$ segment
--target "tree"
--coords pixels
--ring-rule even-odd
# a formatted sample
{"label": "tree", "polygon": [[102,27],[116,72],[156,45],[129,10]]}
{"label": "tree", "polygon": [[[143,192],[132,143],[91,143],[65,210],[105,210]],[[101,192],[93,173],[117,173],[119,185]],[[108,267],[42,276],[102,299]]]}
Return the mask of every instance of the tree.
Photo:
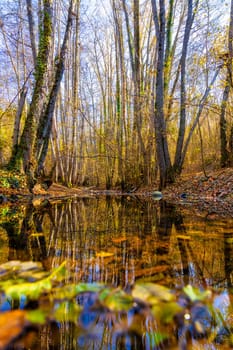
{"label": "tree", "polygon": [[167,182],[172,182],[173,180],[172,168],[170,156],[168,146],[166,125],[164,111],[164,68],[165,46],[165,37],[166,33],[165,22],[165,0],[159,0],[159,15],[157,9],[156,1],[151,0],[157,40],[157,63],[156,67],[157,71],[156,82],[156,94],[155,98],[154,119],[156,142],[157,157],[159,166],[160,176],[160,188],[165,187]]}
{"label": "tree", "polygon": [[[164,1],[160,0],[158,9],[156,0],[151,0],[154,23],[157,42],[156,59],[156,77],[155,100],[154,116],[156,143],[157,156],[160,174],[160,188],[165,187],[167,183],[174,181],[176,176],[181,173],[190,140],[201,116],[204,107],[212,87],[218,76],[221,65],[216,68],[211,81],[204,91],[199,100],[197,109],[194,113],[193,120],[191,125],[187,130],[186,118],[186,110],[188,105],[186,89],[187,90],[186,80],[187,78],[187,69],[186,71],[189,43],[193,23],[198,10],[199,0],[195,1],[195,7],[193,0],[189,0],[186,9],[186,18],[180,56],[178,59],[178,67],[176,71],[173,83],[170,81],[172,62],[173,64],[175,42],[171,46],[171,39],[172,25],[175,12],[174,2],[170,0],[168,10]],[[174,160],[172,165],[168,141],[167,124],[171,115],[171,99],[176,88],[180,76],[180,102],[179,125]],[[184,17],[182,10],[179,22],[182,23]],[[171,94],[169,91],[169,84],[171,87]],[[175,35],[175,41],[179,35]],[[178,30],[181,28],[178,24]]]}
{"label": "tree", "polygon": [[[233,148],[233,123],[231,120],[231,124],[229,127],[230,130],[228,132],[228,125],[226,117],[227,105],[231,89],[233,87],[232,72],[233,50],[233,0],[231,0],[230,14],[230,18],[228,36],[228,48],[227,59],[225,56],[227,72],[226,73],[225,84],[223,93],[222,98],[220,116],[220,147],[221,155],[220,164],[222,168],[226,167],[233,164],[233,154],[232,156]],[[229,138],[228,136],[229,133]]]}
{"label": "tree", "polygon": [[181,159],[185,133],[186,125],[186,82],[185,84],[186,78],[186,65],[188,45],[190,37],[191,30],[195,14],[197,10],[198,2],[200,1],[196,1],[196,6],[193,10],[193,0],[188,0],[188,5],[186,21],[184,34],[180,62],[180,120],[178,136],[174,163],[173,167],[174,171],[180,174],[182,170],[182,164]]}
{"label": "tree", "polygon": [[[141,2],[137,0],[110,0],[110,6],[105,2],[101,3],[105,10],[97,2],[90,4],[74,0],[46,0],[42,1],[32,0],[2,0],[5,6],[0,6],[0,29],[1,79],[0,100],[3,113],[6,105],[11,105],[15,111],[15,124],[11,123],[8,138],[13,134],[13,146],[11,164],[27,173],[30,189],[42,172],[56,168],[56,179],[70,186],[84,184],[104,186],[109,188],[117,186],[126,191],[133,191],[141,185],[154,185],[159,168],[161,188],[180,174],[196,150],[190,149],[190,142],[198,148],[196,126],[200,127],[201,134],[208,127],[208,135],[215,135],[215,118],[206,117],[212,107],[221,112],[222,144],[230,157],[232,144],[230,114],[231,67],[230,60],[231,42],[229,38],[227,53],[224,57],[225,80],[223,97],[219,104],[218,75],[223,65],[214,49],[220,31],[217,27],[217,20],[213,10],[218,1],[180,0],[148,0]],[[219,40],[225,41],[223,29]],[[67,10],[71,2],[73,10]],[[10,102],[5,100],[8,92]],[[75,29],[71,31],[72,21]]]}
{"label": "tree", "polygon": [[[53,61],[51,53],[53,36],[52,0],[44,0],[43,4],[42,21],[39,36],[39,43],[38,52],[36,60],[35,73],[35,82],[31,101],[28,114],[25,123],[16,154],[12,154],[10,165],[19,169],[23,166],[23,170],[27,176],[29,189],[32,190],[37,177],[43,168],[45,158],[47,153],[50,134],[51,135],[53,114],[60,85],[64,70],[64,63],[70,31],[72,23],[73,9],[73,0],[70,0],[67,21],[62,45],[58,54]],[[51,69],[55,70],[52,83],[48,83],[51,76],[49,72]]]}

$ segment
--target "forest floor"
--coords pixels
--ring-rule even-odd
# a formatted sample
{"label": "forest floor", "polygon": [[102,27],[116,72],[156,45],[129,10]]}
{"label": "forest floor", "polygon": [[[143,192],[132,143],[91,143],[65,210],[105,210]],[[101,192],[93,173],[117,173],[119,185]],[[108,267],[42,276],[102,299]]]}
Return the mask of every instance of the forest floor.
{"label": "forest floor", "polygon": [[233,167],[210,172],[207,177],[202,173],[204,172],[183,175],[178,179],[175,184],[168,186],[164,192],[164,198],[168,201],[178,204],[192,206],[192,208],[198,211],[205,211],[211,214],[215,214],[223,216],[229,216],[233,217]]}
{"label": "forest floor", "polygon": [[[165,189],[162,194],[164,199],[169,202],[180,205],[192,206],[195,210],[202,211],[207,211],[210,213],[233,217],[233,168],[228,168],[210,172],[207,177],[202,173],[185,174],[179,177],[176,182]],[[25,179],[22,175],[10,174],[3,170],[0,170],[0,203],[9,202],[16,202],[20,200],[27,200],[32,197],[27,188]],[[94,188],[83,187],[77,188],[70,188],[57,184],[53,183],[47,191],[39,187],[34,189],[34,197],[57,199],[67,198],[71,196],[94,196],[103,194],[121,195],[122,193],[118,191],[106,191]],[[148,197],[157,189],[155,188],[143,187],[136,192],[130,193],[130,195]]]}

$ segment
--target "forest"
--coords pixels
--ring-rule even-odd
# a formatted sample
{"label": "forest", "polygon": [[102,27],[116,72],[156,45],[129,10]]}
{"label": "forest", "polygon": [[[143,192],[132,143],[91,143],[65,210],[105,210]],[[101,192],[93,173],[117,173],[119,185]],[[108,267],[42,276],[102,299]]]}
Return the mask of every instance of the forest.
{"label": "forest", "polygon": [[0,165],[26,174],[29,189],[33,188],[39,178],[46,177],[70,187],[85,186],[132,191],[142,186],[154,186],[157,180],[161,190],[174,181],[181,173],[233,166],[232,73],[233,45],[233,0],[104,0],[100,1],[70,0],[1,0],[0,12]]}
{"label": "forest", "polygon": [[233,140],[233,0],[0,0],[0,350],[19,349],[50,350],[161,349],[233,349],[233,343]]}

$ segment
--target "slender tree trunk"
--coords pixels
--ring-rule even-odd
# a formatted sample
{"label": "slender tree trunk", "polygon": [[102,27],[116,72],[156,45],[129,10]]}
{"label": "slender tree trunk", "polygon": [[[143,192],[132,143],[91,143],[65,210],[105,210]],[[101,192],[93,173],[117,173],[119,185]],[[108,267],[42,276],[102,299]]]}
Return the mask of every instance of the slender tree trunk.
{"label": "slender tree trunk", "polygon": [[[226,117],[226,113],[227,105],[231,89],[233,85],[232,76],[232,71],[233,49],[233,0],[231,0],[230,22],[229,26],[228,39],[228,51],[227,70],[224,90],[223,93],[221,105],[220,122],[220,149],[221,155],[220,164],[222,168],[232,165],[232,155],[230,151],[232,151],[232,131],[230,131],[229,143],[227,137],[227,125],[228,125]],[[232,130],[232,127],[229,128]],[[229,151],[228,149],[229,146]]]}
{"label": "slender tree trunk", "polygon": [[[19,102],[14,124],[13,138],[12,151],[12,156],[10,157],[14,158],[17,153],[19,141],[20,131],[20,125],[24,107],[25,105],[25,101],[27,93],[27,89],[25,85],[24,85],[22,90],[20,94]],[[11,166],[11,162],[10,160],[10,164]]]}
{"label": "slender tree trunk", "polygon": [[222,67],[223,66],[219,66],[214,75],[209,85],[206,89],[199,104],[197,112],[194,120],[187,137],[185,141],[180,160],[180,165],[182,169],[183,165],[188,148],[189,145],[194,131],[196,128],[198,124],[203,110],[208,97],[211,90],[217,78]]}
{"label": "slender tree trunk", "polygon": [[[80,26],[80,18],[79,14],[80,8],[80,0],[78,0],[75,7],[75,11],[76,15],[75,20],[75,24],[74,37],[71,43],[73,49],[71,50],[72,54],[73,67],[72,86],[73,91],[72,100],[72,113],[73,117],[72,134],[72,158],[73,158],[71,170],[71,184],[77,184],[78,160],[78,154],[77,150],[78,138],[77,136],[78,132],[78,121],[79,99],[79,94],[78,87],[79,89],[80,71],[80,55],[79,42],[80,38],[79,34]],[[82,144],[81,146],[81,152],[80,157],[82,153]],[[80,129],[80,136],[82,132]],[[84,140],[80,140],[81,143]]]}
{"label": "slender tree trunk", "polygon": [[174,164],[174,169],[179,175],[182,170],[181,162],[181,158],[184,141],[186,126],[186,62],[187,56],[188,46],[191,30],[192,25],[194,17],[193,14],[193,0],[188,0],[188,9],[183,42],[181,58],[180,63],[181,82],[180,91],[180,120],[178,136]]}
{"label": "slender tree trunk", "polygon": [[67,47],[70,34],[71,26],[72,26],[73,0],[71,0],[70,3],[65,33],[61,50],[59,55],[56,59],[57,63],[56,65],[55,78],[49,97],[48,103],[46,109],[44,113],[41,117],[39,121],[35,146],[34,152],[38,160],[37,163],[37,167],[35,170],[38,175],[43,168],[45,159],[47,154],[50,136],[52,128],[53,115],[61,81],[63,76],[64,68],[65,56],[67,52]]}
{"label": "slender tree trunk", "polygon": [[32,1],[30,0],[26,0],[27,6],[27,11],[29,27],[30,40],[31,44],[32,53],[34,65],[34,68],[36,65],[36,59],[37,55],[36,44],[34,28],[34,19],[32,7]]}
{"label": "slender tree trunk", "polygon": [[25,123],[17,153],[12,161],[13,166],[20,169],[23,162],[23,167],[28,179],[28,185],[31,190],[35,182],[33,171],[35,164],[35,160],[33,157],[33,150],[36,138],[36,133],[38,121],[38,117],[42,111],[46,96],[45,95],[44,88],[47,74],[52,37],[52,15],[51,0],[44,0],[43,17],[43,28],[40,28],[40,38],[38,54],[35,70],[35,84],[32,99],[27,117]]}
{"label": "slender tree trunk", "polygon": [[227,77],[225,87],[223,93],[221,105],[220,120],[220,147],[221,153],[220,164],[222,168],[227,167],[228,163],[228,159],[227,138],[227,130],[226,109],[230,91],[230,87],[228,78]]}
{"label": "slender tree trunk", "polygon": [[166,41],[165,55],[164,72],[164,93],[166,97],[166,95],[168,91],[168,87],[171,69],[172,57],[172,34],[173,20],[174,0],[169,0],[169,9],[167,19]]}
{"label": "slender tree trunk", "polygon": [[164,188],[168,182],[173,182],[173,177],[171,163],[168,146],[167,137],[166,125],[164,113],[164,68],[165,46],[165,0],[159,0],[159,16],[158,16],[156,4],[155,0],[152,0],[153,18],[154,18],[158,44],[157,61],[156,94],[155,101],[154,118],[157,158],[159,166],[160,178],[160,189]]}

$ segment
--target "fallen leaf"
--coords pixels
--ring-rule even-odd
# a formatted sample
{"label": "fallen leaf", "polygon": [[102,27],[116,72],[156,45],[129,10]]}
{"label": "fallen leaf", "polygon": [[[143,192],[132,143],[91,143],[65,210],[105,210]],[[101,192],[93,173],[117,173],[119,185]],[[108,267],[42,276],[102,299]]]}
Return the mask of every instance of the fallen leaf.
{"label": "fallen leaf", "polygon": [[0,350],[2,350],[6,348],[13,340],[20,336],[20,335],[24,330],[24,328],[28,325],[28,321],[26,319],[26,311],[20,310],[14,310],[12,311],[6,312],[1,314],[0,317]]}
{"label": "fallen leaf", "polygon": [[114,256],[114,253],[106,252],[102,251],[98,253],[97,252],[96,256],[99,257],[103,258],[108,257]]}
{"label": "fallen leaf", "polygon": [[120,243],[128,240],[127,239],[126,237],[120,237],[118,238],[112,238],[112,242],[115,243]]}
{"label": "fallen leaf", "polygon": [[181,235],[177,235],[177,237],[176,235],[177,239],[188,240],[192,239],[189,237],[191,236]]}

